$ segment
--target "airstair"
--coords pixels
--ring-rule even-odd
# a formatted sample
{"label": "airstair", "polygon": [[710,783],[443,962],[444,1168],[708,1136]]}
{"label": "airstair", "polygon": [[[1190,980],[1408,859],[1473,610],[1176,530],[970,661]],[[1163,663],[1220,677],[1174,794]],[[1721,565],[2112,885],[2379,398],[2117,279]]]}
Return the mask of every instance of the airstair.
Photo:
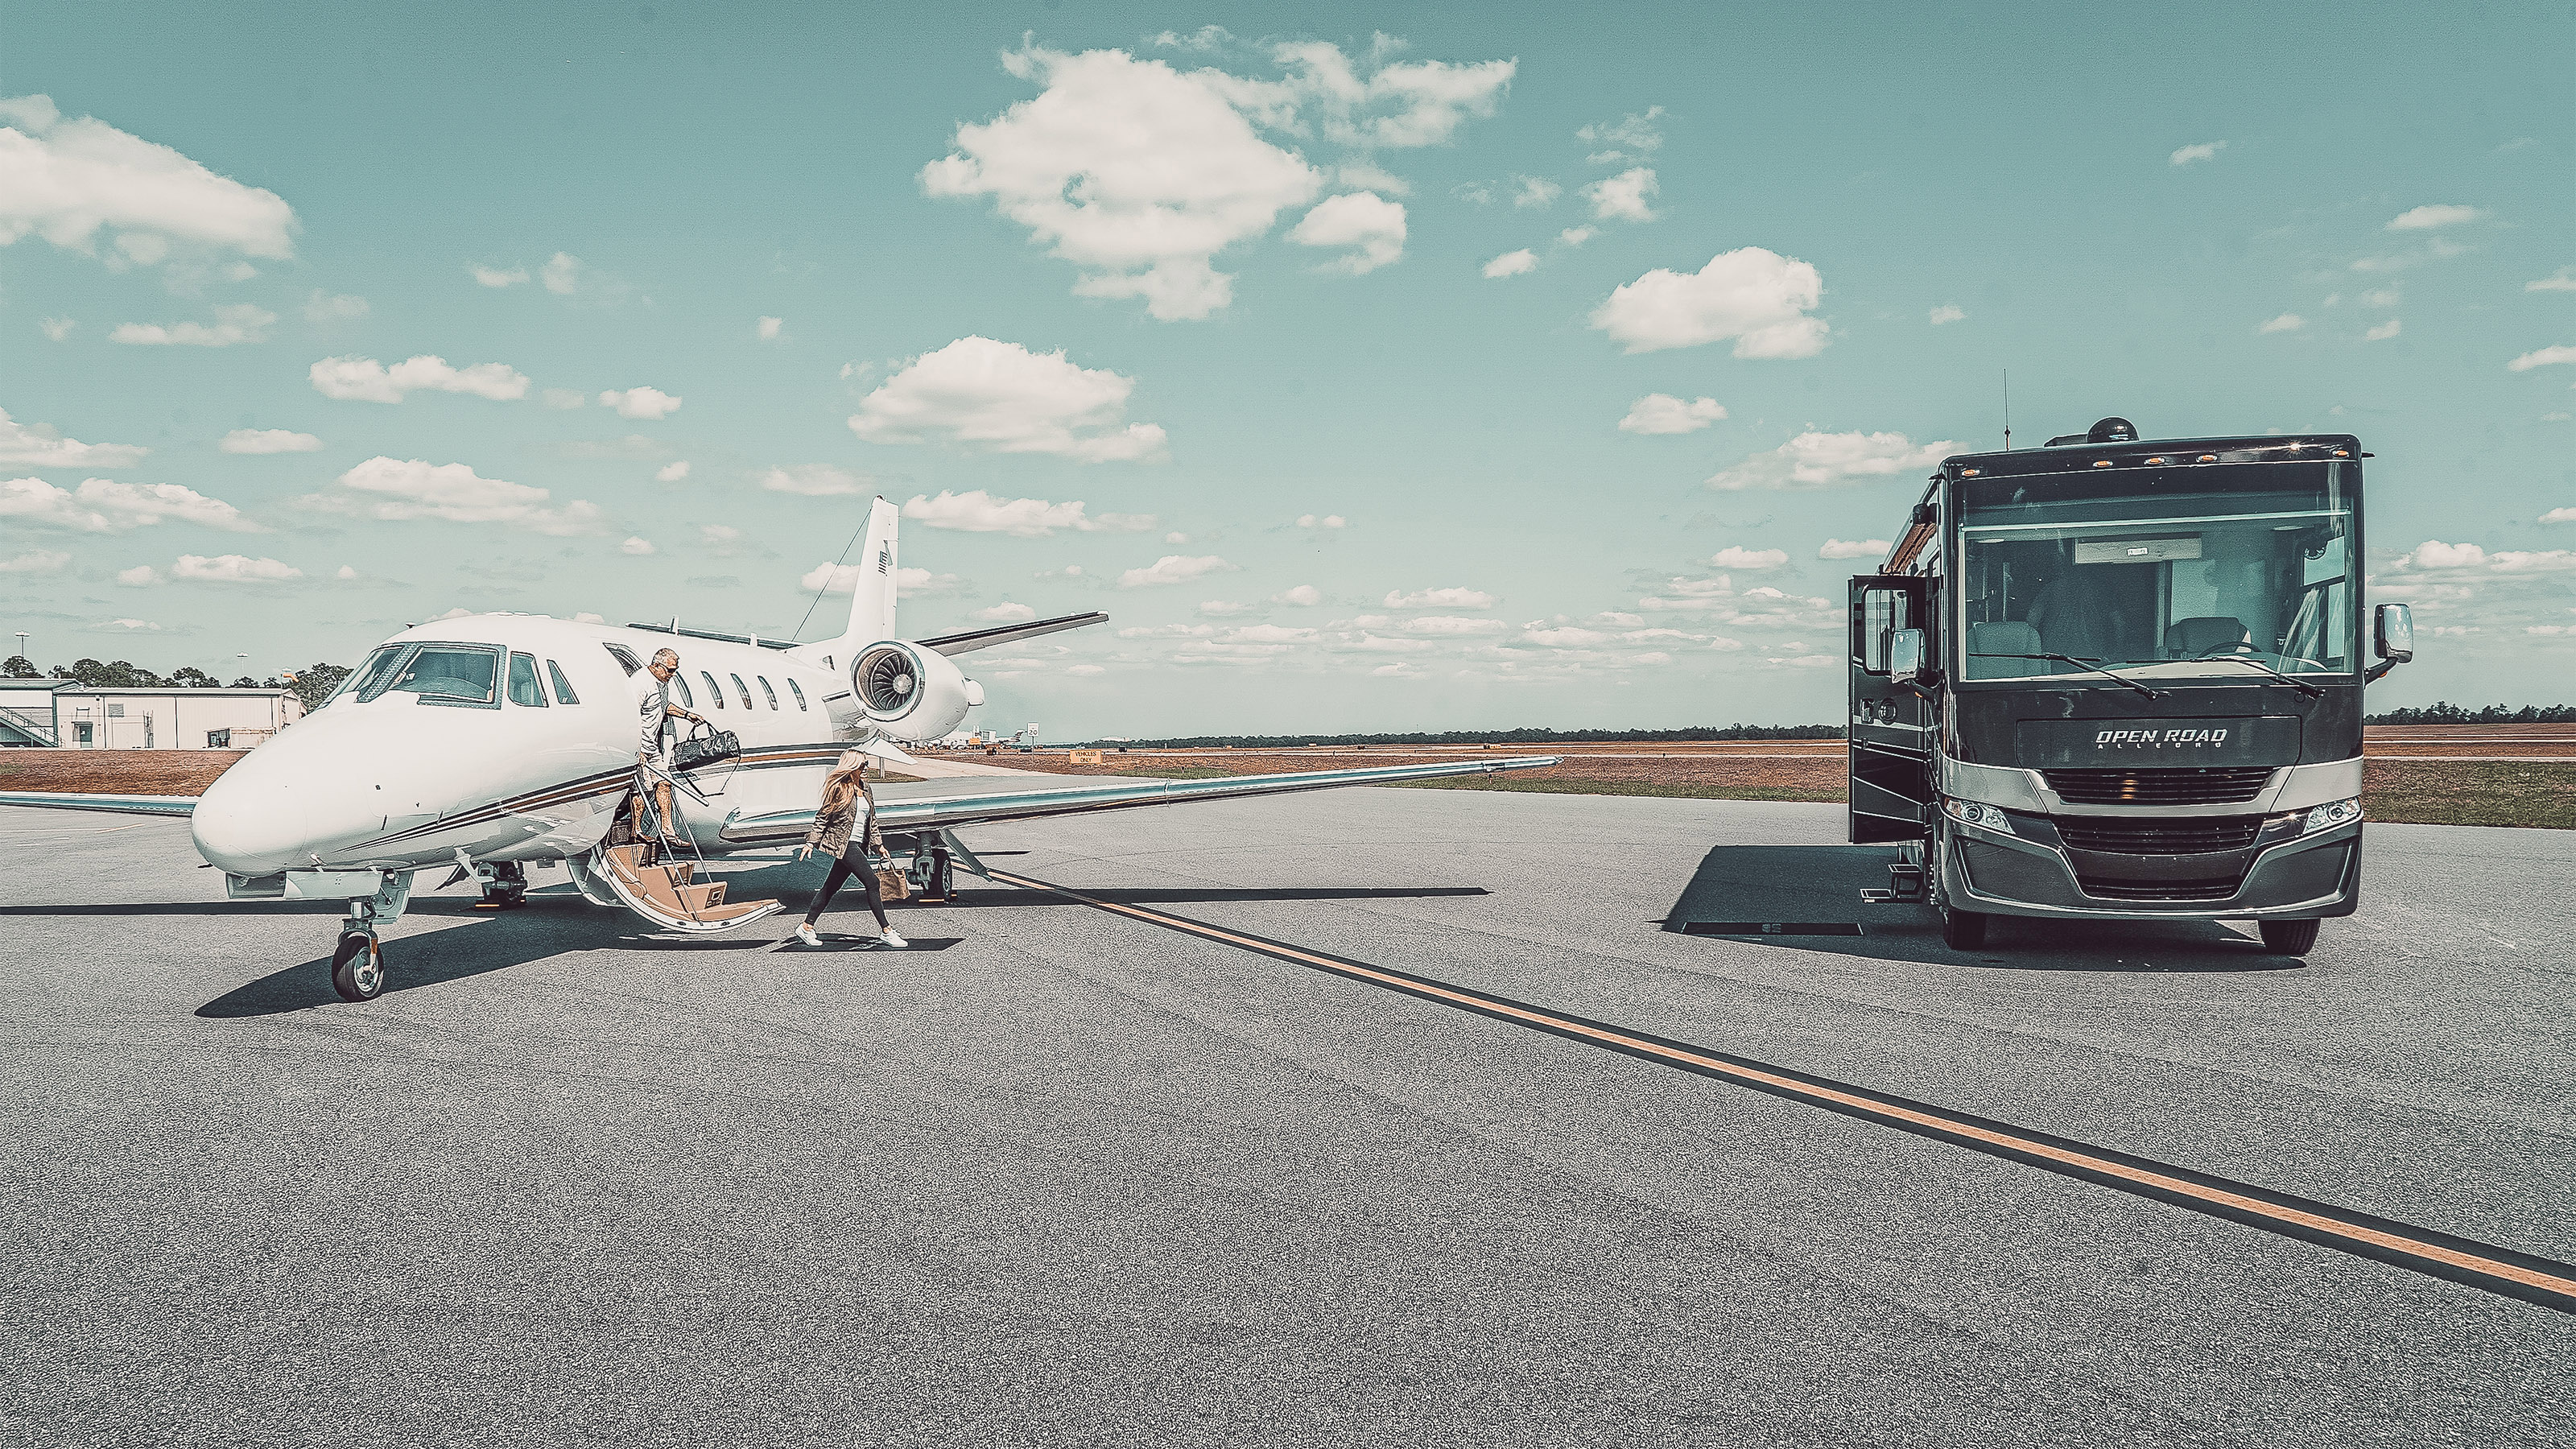
{"label": "airstair", "polygon": [[622,904],[663,929],[694,934],[707,934],[728,930],[781,911],[783,903],[774,899],[726,902],[724,881],[698,879],[701,862],[686,860],[650,861],[651,845],[641,843],[597,848],[590,859],[589,877],[610,890]]}

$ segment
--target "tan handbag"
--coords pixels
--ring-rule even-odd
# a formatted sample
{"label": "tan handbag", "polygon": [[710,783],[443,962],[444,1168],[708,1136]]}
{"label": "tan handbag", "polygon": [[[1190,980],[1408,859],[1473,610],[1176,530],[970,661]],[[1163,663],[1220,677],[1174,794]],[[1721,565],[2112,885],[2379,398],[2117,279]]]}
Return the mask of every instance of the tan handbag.
{"label": "tan handbag", "polygon": [[911,894],[907,872],[886,868],[876,872],[882,900],[897,901],[908,899]]}

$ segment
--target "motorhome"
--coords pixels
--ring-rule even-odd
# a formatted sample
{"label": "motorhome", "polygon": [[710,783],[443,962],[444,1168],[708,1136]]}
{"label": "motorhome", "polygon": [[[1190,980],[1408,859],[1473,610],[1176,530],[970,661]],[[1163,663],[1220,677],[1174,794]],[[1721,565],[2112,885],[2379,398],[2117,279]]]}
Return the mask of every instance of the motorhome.
{"label": "motorhome", "polygon": [[2361,608],[2364,451],[2350,434],[2306,434],[2142,441],[2127,420],[2112,418],[2036,449],[1953,456],[1942,463],[1879,572],[1849,581],[1850,839],[1899,845],[1888,888],[1869,898],[1935,905],[1951,947],[1977,949],[1997,916],[2095,920],[2253,920],[2269,951],[2304,955],[2325,919],[2352,914],[2360,894],[2363,687],[2413,655],[2407,606]]}

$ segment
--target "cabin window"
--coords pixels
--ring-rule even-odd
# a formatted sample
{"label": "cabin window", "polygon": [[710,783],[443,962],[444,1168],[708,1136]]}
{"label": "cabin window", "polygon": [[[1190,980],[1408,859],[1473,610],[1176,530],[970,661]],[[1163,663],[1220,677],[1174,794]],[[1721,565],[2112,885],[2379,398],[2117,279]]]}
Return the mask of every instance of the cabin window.
{"label": "cabin window", "polygon": [[747,710],[754,707],[751,693],[742,676],[733,672],[729,677],[739,694],[741,705]]}
{"label": "cabin window", "polygon": [[556,702],[562,705],[578,705],[578,697],[561,668],[554,660],[548,659],[545,665],[553,686]]}
{"label": "cabin window", "polygon": [[643,666],[633,653],[618,644],[608,643],[603,646],[617,661],[628,676],[632,676],[642,671]]}
{"label": "cabin window", "polygon": [[710,672],[702,671],[701,678],[708,686],[714,706],[720,709],[725,707],[725,701],[722,689]]}
{"label": "cabin window", "polygon": [[671,682],[678,690],[684,707],[694,711],[696,707],[696,702],[687,681],[684,673],[675,671]]}
{"label": "cabin window", "polygon": [[774,711],[779,708],[777,697],[774,689],[765,676],[756,676],[765,697],[769,708]]}
{"label": "cabin window", "polygon": [[410,693],[429,704],[497,708],[502,650],[491,646],[460,644],[422,644],[402,662],[388,688],[393,692]]}
{"label": "cabin window", "polygon": [[535,658],[529,654],[514,652],[509,656],[508,677],[508,694],[511,704],[528,707],[546,707],[548,702],[538,676]]}
{"label": "cabin window", "polygon": [[800,712],[806,712],[808,708],[807,702],[798,683],[791,678],[788,682],[790,690]]}

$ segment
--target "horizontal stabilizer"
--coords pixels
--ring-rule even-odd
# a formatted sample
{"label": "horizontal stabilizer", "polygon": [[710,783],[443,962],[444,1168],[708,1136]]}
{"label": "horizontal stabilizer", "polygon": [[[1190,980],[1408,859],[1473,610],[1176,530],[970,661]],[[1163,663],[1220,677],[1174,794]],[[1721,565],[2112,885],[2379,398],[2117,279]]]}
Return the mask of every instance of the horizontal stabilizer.
{"label": "horizontal stabilizer", "polygon": [[0,792],[0,806],[16,806],[89,810],[93,811],[184,817],[191,815],[199,796],[102,794],[59,792]]}
{"label": "horizontal stabilizer", "polygon": [[950,656],[1010,643],[1050,633],[1106,622],[1109,617],[1104,611],[1002,626],[918,641],[921,647]]}

